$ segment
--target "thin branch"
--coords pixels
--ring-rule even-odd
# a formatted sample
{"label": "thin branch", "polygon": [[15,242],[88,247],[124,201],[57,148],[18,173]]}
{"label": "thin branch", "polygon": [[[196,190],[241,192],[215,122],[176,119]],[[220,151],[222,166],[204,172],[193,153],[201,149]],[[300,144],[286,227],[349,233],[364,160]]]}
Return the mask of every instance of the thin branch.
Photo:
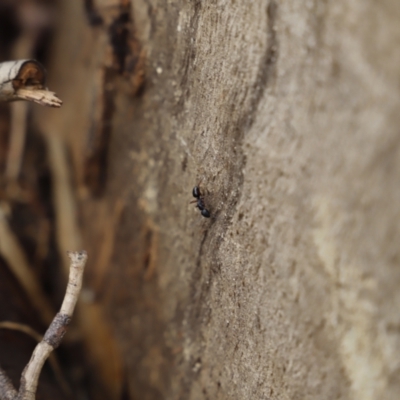
{"label": "thin branch", "polygon": [[42,105],[53,107],[61,107],[62,101],[52,92],[48,91],[45,85],[46,72],[43,66],[38,62],[34,60],[19,60],[0,63],[0,101],[8,101],[23,100],[32,101]]}
{"label": "thin branch", "polygon": [[35,308],[38,312],[46,327],[51,322],[54,312],[46,296],[42,289],[36,276],[32,271],[27,260],[23,249],[8,223],[5,213],[0,204],[0,254],[6,261],[11,271],[17,279]]}
{"label": "thin branch", "polygon": [[50,168],[52,176],[53,202],[55,211],[56,227],[56,239],[60,254],[63,254],[62,265],[66,277],[68,273],[68,259],[64,256],[67,250],[73,248],[80,248],[82,242],[80,228],[77,219],[77,212],[76,195],[72,187],[72,181],[71,170],[65,146],[65,143],[57,132],[48,132],[47,129],[43,129],[48,151]]}
{"label": "thin branch", "polygon": [[[18,59],[31,58],[40,36],[40,33],[44,31],[46,21],[48,24],[48,18],[45,18],[45,8],[34,2],[25,2],[20,10],[19,15],[21,31],[13,46],[13,59]],[[16,181],[20,173],[24,150],[27,130],[29,105],[27,102],[15,102],[11,108],[11,112],[9,148],[7,156],[6,170],[5,175],[8,181]],[[40,14],[42,18],[37,18]]]}
{"label": "thin branch", "polygon": [[68,326],[71,320],[72,315],[81,290],[84,269],[87,259],[87,255],[85,251],[80,252],[68,252],[71,261],[69,279],[67,288],[63,303],[60,311],[54,318],[51,324],[47,330],[43,339],[36,347],[29,362],[22,373],[21,380],[21,384],[18,395],[18,400],[34,400],[35,398],[39,377],[44,363],[47,359],[52,351],[59,346],[66,332]]}
{"label": "thin branch", "polygon": [[4,321],[0,322],[0,329],[6,329],[18,331],[23,333],[29,336],[35,340],[36,342],[40,342],[42,339],[42,335],[39,334],[39,333],[29,326],[25,324],[13,322],[11,321]]}
{"label": "thin branch", "polygon": [[12,104],[11,111],[9,150],[7,155],[7,159],[5,175],[8,181],[16,181],[20,173],[25,143],[27,127],[27,116],[29,103],[23,102],[16,102]]}

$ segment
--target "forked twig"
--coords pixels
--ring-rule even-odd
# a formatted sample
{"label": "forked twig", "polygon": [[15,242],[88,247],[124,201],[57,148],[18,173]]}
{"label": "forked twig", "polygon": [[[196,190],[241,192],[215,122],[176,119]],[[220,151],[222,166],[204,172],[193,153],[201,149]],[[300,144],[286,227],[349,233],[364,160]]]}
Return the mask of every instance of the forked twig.
{"label": "forked twig", "polygon": [[[2,321],[0,324],[0,329],[6,329],[20,332],[25,334],[29,336],[33,339],[38,343],[43,339],[43,336],[36,331],[31,327],[27,325],[21,323],[9,321]],[[51,353],[49,357],[49,361],[50,365],[53,370],[56,379],[60,386],[64,392],[70,394],[71,390],[66,380],[63,375],[58,361],[55,353]]]}
{"label": "forked twig", "polygon": [[19,392],[17,393],[5,372],[0,367],[0,400],[35,400],[38,381],[43,365],[53,350],[58,347],[62,340],[72,317],[74,309],[80,293],[84,269],[87,259],[87,255],[85,251],[80,252],[69,252],[68,255],[71,261],[69,278],[65,296],[60,311],[54,318],[46,332],[42,341],[36,347],[29,362],[22,373]]}

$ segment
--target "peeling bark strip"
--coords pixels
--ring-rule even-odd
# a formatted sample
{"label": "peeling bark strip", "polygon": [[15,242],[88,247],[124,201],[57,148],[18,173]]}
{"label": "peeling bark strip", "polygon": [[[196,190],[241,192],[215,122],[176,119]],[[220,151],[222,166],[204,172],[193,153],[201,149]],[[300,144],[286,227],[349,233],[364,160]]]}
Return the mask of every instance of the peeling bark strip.
{"label": "peeling bark strip", "polygon": [[34,60],[17,60],[0,63],[0,101],[7,101],[23,100],[32,101],[41,105],[53,107],[61,107],[62,101],[56,96],[54,92],[48,91],[45,85],[46,72],[43,66],[38,62]]}
{"label": "peeling bark strip", "polygon": [[53,320],[52,323],[46,332],[43,340],[55,349],[59,346],[67,330],[67,328],[71,320],[71,317],[67,315],[58,313]]}
{"label": "peeling bark strip", "polygon": [[43,366],[50,354],[60,343],[70,322],[81,289],[84,269],[87,259],[87,255],[85,251],[80,252],[69,252],[68,254],[71,260],[70,271],[67,289],[60,312],[55,316],[46,333],[43,339],[36,347],[29,362],[22,373],[19,392],[17,393],[4,371],[0,367],[0,400],[35,400],[37,387],[40,374]]}

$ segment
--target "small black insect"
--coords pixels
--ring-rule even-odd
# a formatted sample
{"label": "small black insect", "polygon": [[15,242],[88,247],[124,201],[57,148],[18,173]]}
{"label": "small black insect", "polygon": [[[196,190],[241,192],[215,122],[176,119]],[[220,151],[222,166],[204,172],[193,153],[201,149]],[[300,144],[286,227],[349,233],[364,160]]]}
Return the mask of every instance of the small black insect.
{"label": "small black insect", "polygon": [[206,209],[203,196],[201,193],[199,186],[195,186],[192,191],[193,197],[195,197],[197,199],[191,202],[192,203],[197,202],[196,207],[201,211],[201,215],[206,218],[210,218],[210,212]]}

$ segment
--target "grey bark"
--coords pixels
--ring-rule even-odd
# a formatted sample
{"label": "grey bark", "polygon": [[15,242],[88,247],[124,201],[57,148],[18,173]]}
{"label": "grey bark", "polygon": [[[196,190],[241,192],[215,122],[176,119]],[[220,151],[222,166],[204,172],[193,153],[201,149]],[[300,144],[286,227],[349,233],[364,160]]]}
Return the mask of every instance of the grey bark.
{"label": "grey bark", "polygon": [[[101,1],[84,15],[77,2],[64,1],[53,64],[47,68],[55,74],[49,84],[64,99],[63,114],[39,110],[41,128],[47,136],[66,144],[71,154],[73,179],[83,244],[92,259],[87,285],[95,295],[97,305],[108,315],[127,378],[128,390],[133,399],[399,399],[400,389],[400,249],[400,137],[400,72],[400,4],[397,0],[371,1],[192,1],[132,1],[129,34],[139,42],[143,53],[132,45],[128,50],[144,57],[145,82],[139,93],[126,62],[119,71],[109,58],[114,10],[103,8]],[[192,187],[200,182],[211,217],[206,219],[190,204]],[[109,391],[116,398],[121,389],[108,382]]]}

